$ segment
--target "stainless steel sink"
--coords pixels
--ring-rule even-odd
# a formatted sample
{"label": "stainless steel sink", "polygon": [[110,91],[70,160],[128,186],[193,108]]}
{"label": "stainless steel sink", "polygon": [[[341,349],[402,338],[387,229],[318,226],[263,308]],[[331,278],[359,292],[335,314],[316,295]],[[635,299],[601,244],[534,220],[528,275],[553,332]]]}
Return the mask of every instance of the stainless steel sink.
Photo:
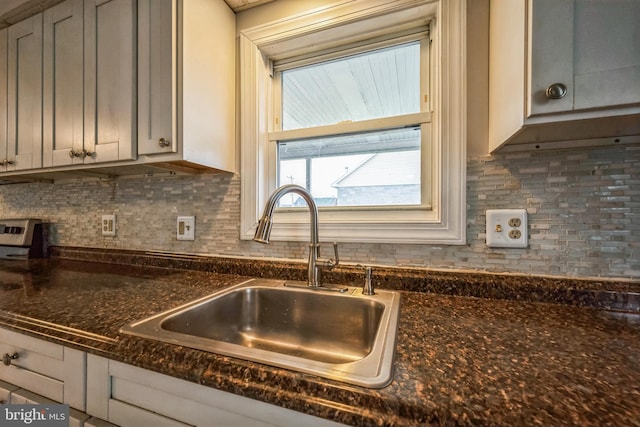
{"label": "stainless steel sink", "polygon": [[343,287],[343,293],[314,290],[281,281],[254,279],[219,291],[206,297],[123,327],[122,332],[148,338],[299,371],[371,388],[384,387],[391,381],[394,357],[400,299],[399,292],[379,290],[373,296],[364,296],[360,288]]}

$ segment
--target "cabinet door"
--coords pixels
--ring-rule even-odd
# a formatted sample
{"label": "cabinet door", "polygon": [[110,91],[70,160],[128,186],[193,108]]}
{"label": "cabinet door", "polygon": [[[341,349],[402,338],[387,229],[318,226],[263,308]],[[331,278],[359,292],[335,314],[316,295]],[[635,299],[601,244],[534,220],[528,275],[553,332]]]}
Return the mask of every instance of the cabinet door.
{"label": "cabinet door", "polygon": [[174,70],[176,69],[174,36],[176,27],[176,0],[138,0],[138,7],[138,154],[148,154],[174,152],[178,149],[175,139],[175,79]]}
{"label": "cabinet door", "polygon": [[17,386],[0,381],[0,405],[6,404],[10,404],[11,402],[11,396],[12,392],[14,392],[19,389],[18,388]]}
{"label": "cabinet door", "polygon": [[135,137],[135,33],[135,2],[128,0],[86,0],[84,13],[85,71],[85,131],[84,148],[92,154],[84,159],[85,163],[134,159]]}
{"label": "cabinet door", "polygon": [[[576,0],[572,1],[534,0],[531,4],[531,100],[530,111],[531,115],[599,108],[619,107],[640,103],[640,5],[639,1],[617,0]],[[559,83],[567,87],[566,95],[559,99],[550,99],[546,94],[547,87]]]}
{"label": "cabinet door", "polygon": [[[13,391],[11,397],[11,404],[42,404],[47,405],[56,403],[56,402],[27,390],[20,389]],[[82,427],[85,425],[85,421],[89,419],[89,415],[69,407],[69,416],[68,423],[69,427]]]}
{"label": "cabinet door", "polygon": [[7,29],[0,30],[0,58],[5,59],[0,62],[0,172],[6,171],[8,159],[6,158],[7,152],[7,98],[7,70],[8,72],[6,57],[7,59]]}
{"label": "cabinet door", "polygon": [[8,134],[7,138],[8,144],[7,158],[16,162],[12,165],[8,165],[7,170],[22,170],[42,167],[42,13],[10,26],[8,32]]}
{"label": "cabinet door", "polygon": [[82,156],[74,157],[69,153],[82,153],[83,147],[83,41],[83,0],[68,0],[45,11],[43,24],[44,40],[43,64],[44,68],[43,99],[43,167],[67,165],[83,162]]}

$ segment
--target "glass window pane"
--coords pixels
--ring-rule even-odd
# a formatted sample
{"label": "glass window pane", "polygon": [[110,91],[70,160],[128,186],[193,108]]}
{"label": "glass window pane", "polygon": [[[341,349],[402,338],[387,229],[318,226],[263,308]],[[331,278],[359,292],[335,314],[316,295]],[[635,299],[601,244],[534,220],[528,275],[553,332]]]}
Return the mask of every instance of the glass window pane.
{"label": "glass window pane", "polygon": [[377,50],[340,59],[289,70],[282,72],[282,130],[287,130],[334,124],[345,121],[358,121],[420,112],[420,42],[413,42]]}
{"label": "glass window pane", "polygon": [[[310,191],[318,206],[338,206],[417,205],[421,203],[420,178],[421,174],[420,149],[420,127],[390,130],[358,134],[282,142],[278,143],[278,185],[293,183],[301,185]],[[279,206],[304,206],[305,202],[296,195],[281,199]]]}

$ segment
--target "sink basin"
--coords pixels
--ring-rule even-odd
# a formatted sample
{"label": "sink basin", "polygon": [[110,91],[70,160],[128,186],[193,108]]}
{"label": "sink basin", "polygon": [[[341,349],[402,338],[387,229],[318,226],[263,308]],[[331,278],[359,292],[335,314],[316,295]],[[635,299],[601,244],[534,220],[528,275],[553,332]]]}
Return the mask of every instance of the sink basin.
{"label": "sink basin", "polygon": [[303,372],[371,388],[385,387],[391,381],[400,301],[400,293],[376,289],[376,295],[364,296],[360,288],[342,287],[342,292],[309,289],[296,283],[261,279],[255,279],[220,290],[211,295],[123,327],[121,332]]}

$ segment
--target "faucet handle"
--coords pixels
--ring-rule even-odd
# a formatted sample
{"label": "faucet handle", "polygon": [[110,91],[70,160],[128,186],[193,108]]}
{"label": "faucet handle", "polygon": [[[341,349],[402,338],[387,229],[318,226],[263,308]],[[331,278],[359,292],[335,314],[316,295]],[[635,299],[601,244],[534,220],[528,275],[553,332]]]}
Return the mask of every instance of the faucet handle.
{"label": "faucet handle", "polygon": [[335,266],[339,264],[339,259],[338,244],[337,242],[333,242],[334,253],[335,257],[333,261],[333,266]]}
{"label": "faucet handle", "polygon": [[322,268],[325,268],[329,270],[338,265],[339,263],[339,259],[338,246],[337,242],[333,242],[334,252],[334,258],[329,258],[320,260],[320,258],[318,261]]}

